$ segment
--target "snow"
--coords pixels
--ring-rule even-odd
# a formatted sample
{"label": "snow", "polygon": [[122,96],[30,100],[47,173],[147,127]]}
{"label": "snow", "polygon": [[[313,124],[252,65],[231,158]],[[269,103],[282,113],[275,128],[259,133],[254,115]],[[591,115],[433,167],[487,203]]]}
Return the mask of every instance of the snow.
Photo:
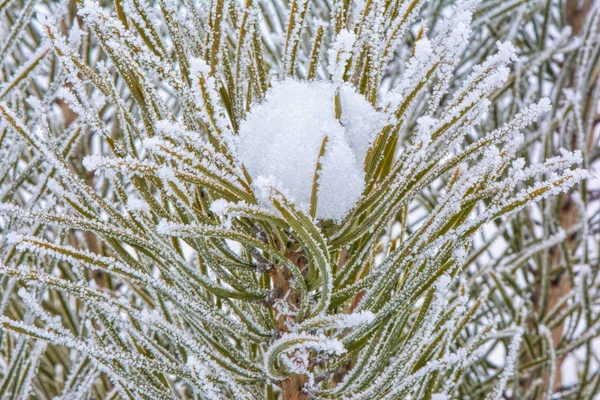
{"label": "snow", "polygon": [[142,199],[138,197],[134,196],[130,196],[127,200],[127,204],[126,206],[129,211],[149,211],[150,209],[149,205]]}
{"label": "snow", "polygon": [[211,211],[217,215],[222,216],[224,216],[227,212],[229,208],[230,204],[230,203],[223,199],[219,199],[214,201],[213,201],[210,206],[210,211]]}
{"label": "snow", "polygon": [[342,113],[339,121],[335,118],[334,97],[338,86],[329,82],[303,82],[288,79],[274,83],[262,103],[253,105],[246,119],[240,125],[236,142],[237,154],[256,184],[255,188],[260,201],[267,203],[268,190],[264,190],[265,184],[275,187],[299,206],[302,211],[308,214],[314,175],[323,139],[328,137],[318,181],[318,195],[316,218],[339,221],[359,199],[364,186],[364,158],[372,141],[385,124],[385,116],[376,110],[348,84],[340,86]]}
{"label": "snow", "polygon": [[102,164],[104,159],[100,156],[96,155],[88,155],[86,156],[85,156],[82,162],[83,166],[89,171],[93,171],[98,169]]}
{"label": "snow", "polygon": [[[317,335],[293,333],[285,333],[280,338],[273,342],[264,355],[264,363],[268,366],[272,365],[271,360],[279,356],[283,356],[283,361],[287,367],[296,373],[308,373],[308,353],[311,351],[317,351],[332,355],[341,355],[346,353],[346,349],[341,341],[329,338],[324,335]],[[279,377],[273,373],[276,372],[268,367],[265,372],[275,379]]]}
{"label": "snow", "polygon": [[[36,378],[42,357],[61,398],[87,397],[102,374],[115,385],[106,397],[244,399],[264,397],[264,389],[286,393],[275,386],[293,372],[307,376],[302,391],[310,398],[385,399],[425,397],[424,380],[435,372],[439,377],[427,391],[432,400],[446,400],[470,391],[474,377],[486,381],[482,398],[526,397],[518,381],[528,373],[544,398],[552,398],[554,383],[566,389],[553,396],[589,396],[598,370],[598,262],[598,139],[594,118],[600,85],[590,92],[590,80],[598,70],[600,2],[596,2],[585,33],[576,38],[553,17],[545,21],[538,2],[482,0],[379,2],[196,2],[123,0],[120,4],[128,22],[99,0],[78,1],[78,16],[64,2],[0,2],[5,4],[0,23],[2,78],[0,84],[0,223],[4,260],[1,265],[0,322],[5,337],[16,345],[0,353],[0,375],[15,370],[8,388],[18,399],[43,390]],[[551,275],[548,253],[560,248],[574,284],[535,324],[532,294]],[[397,146],[389,174],[377,175],[359,212],[348,214],[364,194],[364,156],[385,124]],[[561,230],[561,198],[548,198],[568,189],[580,221]],[[280,193],[315,220],[343,220],[343,225],[320,231],[306,224]],[[45,343],[65,345],[66,367],[46,360]],[[31,18],[31,6],[49,16],[18,29],[18,20]],[[529,338],[541,349],[529,360],[522,339]],[[85,271],[101,271],[112,278],[107,288]],[[548,16],[561,13],[555,2],[548,2]],[[78,117],[69,121],[57,99]],[[55,312],[63,309],[74,316],[71,322]],[[552,333],[564,333],[553,349]],[[561,246],[567,238],[578,246]],[[162,379],[145,379],[148,371]],[[333,376],[345,375],[335,386]]]}
{"label": "snow", "polygon": [[8,232],[6,235],[6,240],[8,244],[14,244],[20,241],[22,237],[22,235],[12,231],[13,232]]}
{"label": "snow", "polygon": [[515,372],[515,367],[518,361],[519,350],[523,335],[522,329],[520,327],[511,340],[509,347],[505,365],[491,396],[495,400],[499,400],[503,398],[503,393],[509,379],[509,378],[513,376]]}
{"label": "snow", "polygon": [[175,174],[172,168],[171,168],[167,166],[163,166],[159,168],[158,173],[159,177],[164,180],[172,180],[175,178]]}
{"label": "snow", "polygon": [[356,35],[348,30],[344,29],[337,35],[336,39],[328,53],[330,61],[327,69],[332,76],[333,81],[337,82],[341,82],[348,62],[352,54],[352,48],[356,39]]}

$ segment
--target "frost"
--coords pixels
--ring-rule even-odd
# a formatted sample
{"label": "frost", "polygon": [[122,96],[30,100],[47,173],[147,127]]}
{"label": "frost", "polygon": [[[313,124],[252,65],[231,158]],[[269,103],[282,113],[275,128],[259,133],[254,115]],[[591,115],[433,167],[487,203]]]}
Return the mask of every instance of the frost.
{"label": "frost", "polygon": [[211,211],[220,216],[224,216],[228,211],[230,204],[229,202],[223,199],[219,199],[214,201],[213,201],[210,206],[210,211]]}
{"label": "frost", "polygon": [[103,162],[103,158],[101,156],[95,155],[87,155],[83,160],[83,166],[89,171],[94,171],[98,169],[101,166]]}
{"label": "frost", "polygon": [[267,371],[274,378],[278,375],[274,374],[273,365],[278,358],[281,358],[284,364],[294,373],[307,373],[309,364],[309,352],[314,351],[322,352],[326,355],[341,355],[347,353],[342,342],[336,339],[330,339],[323,335],[300,334],[296,333],[289,333],[284,335],[273,343],[265,353],[264,360]]}
{"label": "frost", "polygon": [[[370,104],[351,87],[343,84],[340,89],[342,114],[340,121],[336,119],[334,107],[335,85],[324,82],[300,82],[289,79],[274,84],[262,103],[253,105],[246,119],[241,123],[237,143],[237,154],[258,186],[262,187],[265,180],[288,196],[308,214],[314,175],[320,149],[324,138],[328,138],[318,179],[318,199],[316,213],[318,219],[340,220],[359,199],[364,186],[364,159],[371,142],[385,123],[384,116],[373,109]],[[259,196],[265,203],[268,193],[259,189]]]}
{"label": "frost", "polygon": [[6,239],[7,243],[12,244],[18,243],[21,239],[23,235],[19,234],[16,232],[8,232],[6,235]]}
{"label": "frost", "polygon": [[366,311],[358,313],[354,313],[347,315],[341,315],[340,318],[335,321],[334,326],[337,328],[346,328],[364,325],[369,323],[374,320],[374,314],[369,311]]}
{"label": "frost", "polygon": [[600,2],[583,0],[574,17],[564,2],[535,0],[285,1],[164,0],[0,1],[0,348],[0,387],[17,400],[48,393],[65,400],[95,397],[138,399],[260,399],[266,397],[362,400],[485,398],[589,398],[597,391],[599,371],[593,355],[600,340],[600,291],[598,270],[600,218],[599,147]]}
{"label": "frost", "polygon": [[81,30],[81,28],[77,19],[73,19],[73,23],[71,28],[69,32],[68,40],[70,45],[74,48],[77,49],[81,45],[82,39],[86,34],[85,32]]}
{"label": "frost", "polygon": [[334,82],[341,82],[349,59],[350,59],[353,45],[356,40],[356,35],[348,30],[344,29],[337,35],[335,42],[331,45],[333,46],[328,51],[330,61],[329,63],[328,70],[331,75]]}
{"label": "frost", "polygon": [[127,209],[130,211],[149,211],[150,209],[147,203],[142,199],[138,197],[133,196],[129,196],[127,200]]}
{"label": "frost", "polygon": [[167,166],[163,166],[159,168],[158,173],[159,177],[164,180],[171,180],[175,178],[175,174],[172,168],[171,168]]}
{"label": "frost", "polygon": [[511,341],[508,349],[508,353],[506,359],[506,363],[502,373],[498,382],[493,391],[491,398],[495,400],[499,400],[503,397],[503,393],[509,378],[514,374],[515,370],[515,365],[518,361],[518,353],[519,349],[522,339],[522,331],[518,330],[514,335]]}

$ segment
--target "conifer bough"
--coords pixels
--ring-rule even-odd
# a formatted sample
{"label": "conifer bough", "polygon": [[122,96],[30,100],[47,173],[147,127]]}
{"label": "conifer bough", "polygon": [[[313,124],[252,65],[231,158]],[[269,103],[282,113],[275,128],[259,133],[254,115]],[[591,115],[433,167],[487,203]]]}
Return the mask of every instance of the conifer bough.
{"label": "conifer bough", "polygon": [[[0,0],[0,252],[0,394],[8,398],[211,399],[590,399],[600,391],[600,370],[593,358],[594,340],[600,333],[597,254],[599,224],[589,174],[597,158],[595,131],[598,92],[600,7],[584,1],[576,15],[553,1],[406,0],[402,1],[156,0]],[[579,375],[569,384],[560,367],[576,351],[584,355],[574,363]]]}

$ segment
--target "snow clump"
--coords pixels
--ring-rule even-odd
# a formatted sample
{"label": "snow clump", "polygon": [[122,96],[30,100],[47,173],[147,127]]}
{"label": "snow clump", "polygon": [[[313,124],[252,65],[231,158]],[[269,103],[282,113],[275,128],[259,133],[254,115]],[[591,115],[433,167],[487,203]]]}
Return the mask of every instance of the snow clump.
{"label": "snow clump", "polygon": [[[369,102],[349,85],[337,85],[331,82],[303,82],[287,79],[273,84],[262,103],[254,105],[239,128],[239,135],[236,139],[237,154],[255,183],[263,186],[267,181],[296,204],[300,209],[308,214],[315,170],[323,140],[327,136],[324,156],[320,160],[322,168],[319,173],[316,219],[339,221],[358,201],[364,187],[364,160],[371,143],[386,123],[386,116],[373,108]],[[335,116],[334,97],[339,86],[342,113],[339,120]],[[258,186],[256,191],[260,201],[268,205],[268,191]]]}

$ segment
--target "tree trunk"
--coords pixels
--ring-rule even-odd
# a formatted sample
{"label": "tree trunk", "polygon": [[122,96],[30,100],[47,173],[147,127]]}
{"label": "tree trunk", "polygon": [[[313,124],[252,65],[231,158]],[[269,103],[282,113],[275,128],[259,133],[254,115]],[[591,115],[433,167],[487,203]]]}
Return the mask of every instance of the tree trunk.
{"label": "tree trunk", "polygon": [[[572,36],[578,35],[582,29],[592,4],[592,0],[566,0],[564,13],[567,24],[572,27]],[[546,311],[552,310],[558,303],[571,289],[571,280],[566,272],[559,272],[554,276],[548,276],[548,295],[546,307]],[[569,194],[562,194],[561,199],[561,206],[558,216],[559,226],[566,231],[576,225],[580,219],[578,206]],[[562,254],[561,243],[550,249],[548,271],[555,271],[562,265]],[[562,373],[561,368],[565,356],[556,358],[554,367],[555,373],[552,390],[556,392],[562,389]],[[564,321],[553,328],[551,334],[552,344],[555,349],[559,346],[563,336],[564,326]],[[577,235],[573,234],[565,239],[566,250],[571,253],[575,251],[577,244]],[[545,399],[545,390],[549,377],[545,373],[538,399]],[[576,142],[572,147],[577,148]],[[538,301],[535,306],[540,306]]]}
{"label": "tree trunk", "polygon": [[[569,293],[571,289],[571,282],[567,273],[563,272],[559,272],[556,277],[549,277],[547,310],[553,309],[563,297]],[[558,217],[561,228],[567,230],[571,228],[579,222],[579,211],[576,202],[572,199],[570,195],[566,194],[562,196],[562,205]],[[560,244],[554,246],[550,251],[550,257],[549,270],[552,271],[558,269],[562,261]],[[556,361],[553,388],[554,393],[562,387],[562,377],[561,368],[564,357],[557,357]],[[552,341],[555,349],[558,347],[562,338],[564,329],[564,321],[555,327],[551,332]],[[565,239],[565,242],[568,252],[573,252],[577,245],[576,234],[572,234]],[[548,378],[546,375],[543,382],[546,383]],[[541,393],[539,399],[546,398]]]}
{"label": "tree trunk", "polygon": [[307,376],[305,375],[292,374],[282,381],[281,387],[283,400],[306,400],[311,399],[309,395],[302,391],[302,389],[307,382]]}
{"label": "tree trunk", "polygon": [[[299,291],[290,287],[291,272],[287,269],[280,266],[274,266],[270,272],[274,290],[274,299],[283,300],[287,302],[291,307],[297,308],[300,301]],[[307,383],[308,379],[307,375],[296,374],[292,374],[281,381],[280,385],[283,400],[307,400],[311,398],[308,394],[303,391],[303,387]],[[289,251],[285,255],[302,271],[305,269],[307,261],[301,254]],[[286,322],[291,322],[292,316],[279,315],[276,325],[279,335],[289,332]]]}

